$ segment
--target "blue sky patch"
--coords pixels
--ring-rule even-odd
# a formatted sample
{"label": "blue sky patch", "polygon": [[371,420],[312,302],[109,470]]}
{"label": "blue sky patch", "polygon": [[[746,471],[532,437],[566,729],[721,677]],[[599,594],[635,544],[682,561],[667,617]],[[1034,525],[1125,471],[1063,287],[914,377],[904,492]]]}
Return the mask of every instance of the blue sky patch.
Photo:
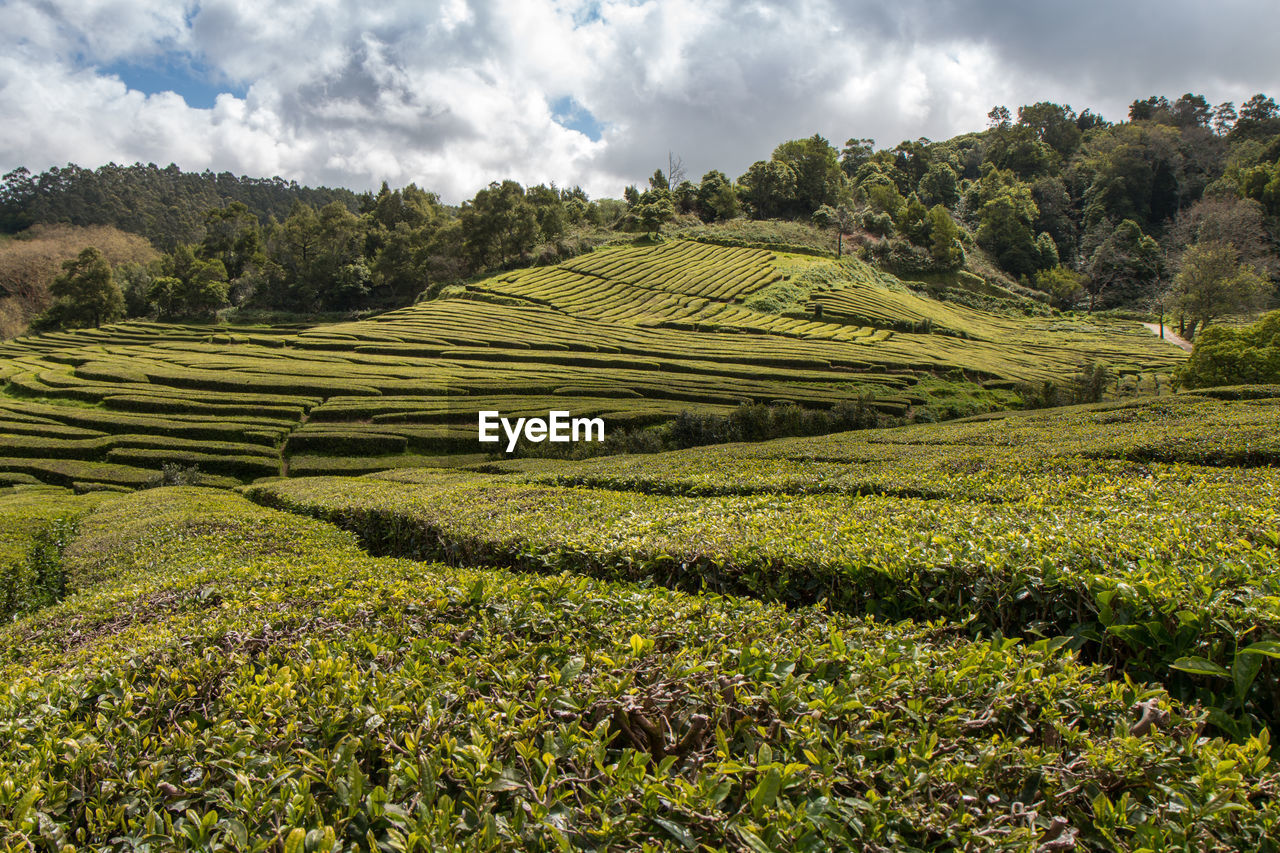
{"label": "blue sky patch", "polygon": [[565,128],[581,132],[593,141],[598,141],[602,138],[603,126],[592,113],[570,96],[563,96],[550,103],[553,120]]}
{"label": "blue sky patch", "polygon": [[216,81],[216,75],[195,62],[187,54],[169,54],[142,62],[120,62],[101,68],[102,73],[119,77],[126,86],[149,95],[169,91],[180,94],[191,108],[212,109],[217,95],[226,92],[243,97],[245,89]]}

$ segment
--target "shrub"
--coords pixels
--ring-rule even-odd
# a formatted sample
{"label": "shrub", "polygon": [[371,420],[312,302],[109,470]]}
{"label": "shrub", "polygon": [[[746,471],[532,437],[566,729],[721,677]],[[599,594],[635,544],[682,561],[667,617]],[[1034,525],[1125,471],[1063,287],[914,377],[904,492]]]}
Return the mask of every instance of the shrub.
{"label": "shrub", "polygon": [[1205,329],[1196,337],[1191,357],[1180,375],[1186,388],[1197,388],[1228,385],[1280,383],[1280,311],[1274,311],[1250,326],[1238,329],[1222,326],[1212,326]]}

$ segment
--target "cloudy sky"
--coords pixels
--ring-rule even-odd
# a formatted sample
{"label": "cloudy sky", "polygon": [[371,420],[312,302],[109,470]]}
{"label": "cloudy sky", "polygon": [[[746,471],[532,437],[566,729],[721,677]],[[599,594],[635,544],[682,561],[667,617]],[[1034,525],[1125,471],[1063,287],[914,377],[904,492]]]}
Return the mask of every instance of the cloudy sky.
{"label": "cloudy sky", "polygon": [[1078,0],[1070,4],[1037,0],[792,0],[788,2],[718,2],[714,0],[423,0],[404,2],[206,0],[0,0],[0,167],[147,162],[364,189],[415,182],[456,203],[494,179],[581,184],[592,196],[618,196],[624,184],[642,181],[674,150],[693,179],[716,167],[735,177],[785,139],[821,133],[838,145],[850,137],[873,137],[881,148],[922,136],[937,139],[984,127],[990,106],[1052,100],[1121,120],[1131,100],[1153,94],[1203,93],[1213,104],[1262,91],[1280,98],[1280,65],[1274,51],[1280,8],[1273,0]]}

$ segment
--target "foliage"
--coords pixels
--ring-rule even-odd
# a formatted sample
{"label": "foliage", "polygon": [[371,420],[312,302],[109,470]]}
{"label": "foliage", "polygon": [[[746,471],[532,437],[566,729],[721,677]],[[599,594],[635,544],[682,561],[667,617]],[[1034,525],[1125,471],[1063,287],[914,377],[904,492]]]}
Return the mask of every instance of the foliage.
{"label": "foliage", "polygon": [[106,225],[146,237],[153,244],[167,250],[199,240],[208,211],[239,201],[259,222],[284,218],[296,202],[318,207],[336,201],[353,210],[359,206],[358,196],[347,189],[308,188],[284,179],[238,177],[229,173],[183,172],[174,165],[161,168],[154,164],[123,166],[112,163],[90,171],[70,163],[33,176],[23,167],[6,174],[0,184],[0,230],[16,232],[32,224],[64,222],[77,226]]}
{"label": "foliage", "polygon": [[1149,298],[1162,272],[1162,256],[1159,245],[1154,239],[1144,234],[1136,222],[1126,219],[1107,235],[1093,252],[1090,258],[1084,286],[1089,295],[1089,311],[1101,306],[1111,307],[1121,302],[1130,303]]}
{"label": "foliage", "polygon": [[1050,296],[1055,306],[1064,309],[1072,308],[1085,293],[1082,276],[1071,268],[1060,265],[1050,269],[1038,271],[1033,278],[1034,287]]}
{"label": "foliage", "polygon": [[[683,451],[647,457],[616,457],[548,468],[512,478],[400,471],[357,480],[307,478],[251,487],[255,499],[351,527],[378,552],[653,581],[685,589],[735,592],[800,605],[820,600],[835,609],[890,618],[948,618],[975,630],[1063,637],[1140,679],[1162,681],[1181,696],[1216,703],[1231,717],[1219,721],[1226,732],[1276,723],[1275,680],[1252,683],[1245,703],[1234,705],[1211,684],[1169,671],[1175,660],[1194,655],[1230,668],[1241,637],[1251,642],[1280,638],[1280,611],[1276,611],[1276,500],[1274,406],[1186,397],[1171,401],[1145,401],[959,423]],[[1106,373],[1096,369],[1084,379],[1106,383]]]}
{"label": "foliage", "polygon": [[1205,329],[1196,337],[1191,357],[1180,375],[1184,386],[1189,388],[1280,383],[1280,311],[1269,313],[1252,325],[1238,329],[1225,326],[1216,326]]}
{"label": "foliage", "polygon": [[563,574],[544,577],[369,557],[328,526],[257,508],[229,495],[170,488],[111,503],[86,519],[66,558],[77,597],[5,629],[0,718],[14,736],[0,738],[0,827],[14,844],[249,849],[368,846],[406,849],[785,849],[970,847],[995,850],[1027,849],[1064,836],[1087,851],[1183,847],[1268,849],[1275,779],[1263,737],[1236,744],[1196,736],[1197,714],[1160,691],[1114,681],[1052,644],[1025,644],[1000,637],[967,642],[941,624],[891,624],[709,595],[698,597]]}
{"label": "foliage", "polygon": [[144,239],[107,226],[79,227],[59,224],[33,226],[18,237],[0,242],[0,338],[10,338],[22,333],[35,315],[50,306],[49,284],[58,276],[64,261],[74,260],[83,249],[90,246],[97,248],[116,271],[118,278],[121,265],[147,263],[157,254]]}
{"label": "foliage", "polygon": [[48,310],[32,321],[32,327],[39,331],[94,327],[123,318],[125,308],[123,294],[105,257],[96,248],[87,247],[75,259],[62,262],[63,273],[49,285],[49,293],[56,299]]}
{"label": "foliage", "polygon": [[1180,268],[1173,281],[1173,299],[1177,307],[1190,322],[1184,336],[1193,341],[1198,327],[1205,326],[1225,314],[1247,312],[1253,309],[1263,295],[1265,284],[1250,265],[1240,263],[1238,254],[1233,245],[1217,243],[1197,243],[1187,248],[1180,261]]}

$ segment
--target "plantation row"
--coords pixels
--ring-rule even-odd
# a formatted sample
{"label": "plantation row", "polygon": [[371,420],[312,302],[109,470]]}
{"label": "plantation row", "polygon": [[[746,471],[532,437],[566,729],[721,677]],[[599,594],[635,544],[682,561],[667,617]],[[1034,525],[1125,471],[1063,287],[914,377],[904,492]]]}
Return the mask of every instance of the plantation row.
{"label": "plantation row", "polygon": [[370,557],[328,525],[263,509],[223,491],[168,489],[110,498],[84,517],[60,563],[74,596],[0,629],[0,836],[6,849],[346,849],[448,850],[667,849],[1275,850],[1277,776],[1264,738],[1242,738],[1238,744],[1198,736],[1202,717],[1161,691],[1114,680],[1052,643],[964,639],[942,624],[889,623],[814,610],[563,575],[543,576]]}
{"label": "plantation row", "polygon": [[[1058,477],[1069,495],[1079,466],[1091,459],[1138,463],[1116,468],[1145,478],[1149,462],[1242,468],[1280,465],[1280,392],[1263,399],[1228,401],[1186,392],[1176,396],[1039,411],[995,413],[943,424],[922,424],[893,429],[706,448],[640,457],[544,465],[542,482],[661,494],[706,495],[789,493],[893,494],[916,497],[990,501],[1033,499],[1047,484],[1027,482],[1028,471]],[[1223,471],[1222,476],[1244,476],[1244,472]]]}
{"label": "plantation row", "polygon": [[901,331],[917,331],[989,340],[1017,333],[1017,324],[1006,319],[982,314],[976,311],[923,298],[907,292],[894,292],[893,298],[886,298],[884,287],[875,283],[875,271],[863,265],[858,270],[860,275],[846,283],[813,293],[807,308],[813,312],[820,306],[823,319],[895,329]]}
{"label": "plantation row", "polygon": [[763,250],[727,248],[689,241],[671,241],[652,247],[633,247],[601,251],[578,257],[561,265],[561,269],[633,286],[701,297],[709,300],[732,301],[777,279],[779,272],[769,263],[773,256]]}
{"label": "plantation row", "polygon": [[[376,552],[513,566],[534,571],[568,570],[612,578],[655,581],[683,589],[733,592],[799,605],[822,601],[839,610],[898,618],[949,619],[984,632],[1068,637],[1071,644],[1124,667],[1136,677],[1168,683],[1183,698],[1223,699],[1217,674],[1252,665],[1256,677],[1267,655],[1240,650],[1256,641],[1280,654],[1280,591],[1280,440],[1275,431],[1277,400],[1228,402],[1189,397],[1127,406],[1086,407],[1059,417],[1041,412],[994,421],[858,433],[576,463],[523,463],[507,477],[436,471],[389,472],[362,479],[322,478],[261,483],[248,492],[257,501],[323,518],[354,530]],[[1240,694],[1215,722],[1226,732],[1279,722],[1280,682],[1269,676],[1239,684]],[[1170,669],[1186,659],[1205,661],[1197,675]]]}
{"label": "plantation row", "polygon": [[[1000,318],[938,306],[969,323],[966,339],[770,314],[712,298],[740,295],[781,274],[768,252],[674,241],[657,246],[601,251],[560,267],[536,268],[474,285],[496,291],[530,282],[549,304],[497,304],[469,298],[440,298],[364,321],[303,329],[236,329],[132,323],[0,343],[0,443],[0,472],[7,481],[39,480],[60,485],[134,487],[152,480],[163,465],[196,466],[215,483],[279,474],[344,473],[456,463],[443,457],[491,451],[474,439],[478,411],[486,408],[529,417],[554,408],[605,419],[609,432],[661,424],[684,412],[724,417],[742,403],[790,403],[821,413],[865,402],[884,415],[901,419],[915,407],[950,406],[935,377],[946,374],[970,392],[984,379],[1003,389],[1016,382],[1067,381],[1087,358],[1100,358],[1120,373],[1149,376],[1170,370],[1184,357],[1176,347],[1120,325]],[[920,300],[877,280],[866,298],[884,300],[883,317],[897,317]],[[989,390],[980,406],[1007,405],[1013,394]],[[653,315],[654,302],[676,306]],[[614,321],[589,320],[591,310]]]}

